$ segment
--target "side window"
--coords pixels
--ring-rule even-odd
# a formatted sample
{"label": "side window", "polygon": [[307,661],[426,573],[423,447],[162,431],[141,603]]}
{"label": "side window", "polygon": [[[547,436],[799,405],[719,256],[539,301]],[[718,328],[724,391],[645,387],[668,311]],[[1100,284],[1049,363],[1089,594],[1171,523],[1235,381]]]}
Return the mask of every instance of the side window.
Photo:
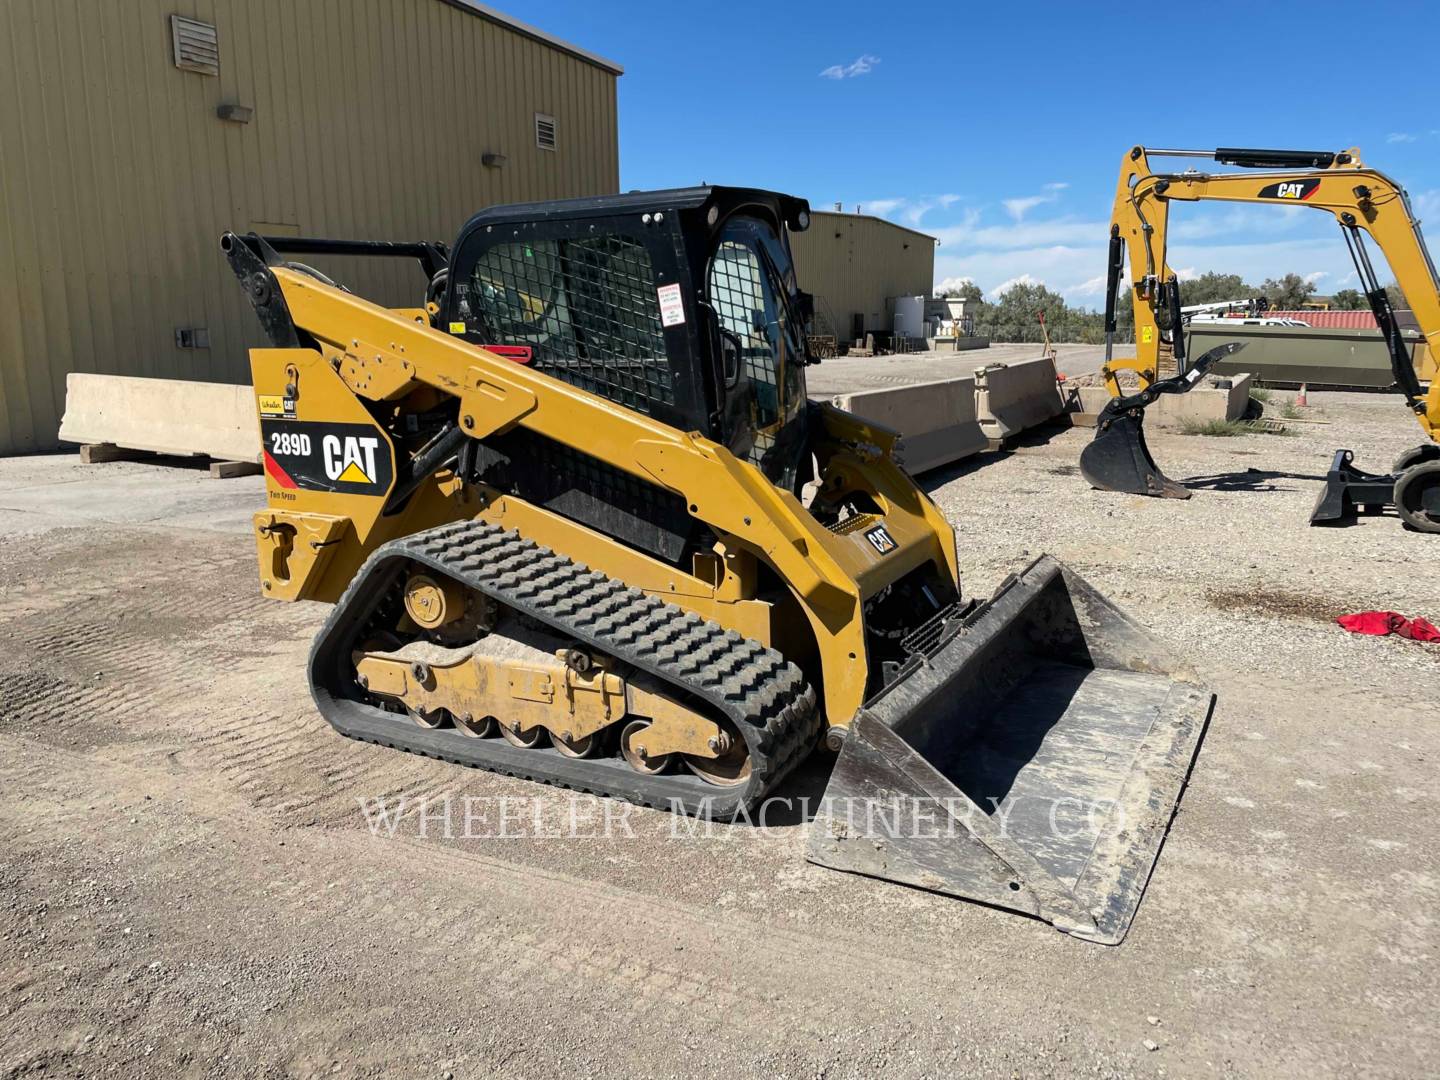
{"label": "side window", "polygon": [[674,404],[673,377],[666,350],[651,258],[645,246],[622,235],[502,242],[483,251],[457,295],[458,312],[470,330],[490,344],[530,345],[535,368],[641,412],[649,412],[652,403]]}
{"label": "side window", "polygon": [[747,239],[722,239],[711,262],[708,283],[709,298],[723,332],[731,338],[731,345],[738,341],[740,358],[754,395],[752,418],[755,427],[762,431],[775,425],[780,418],[778,379],[779,342],[775,298],[766,285],[766,277],[758,249]]}
{"label": "side window", "polygon": [[776,482],[790,487],[804,443],[791,422],[801,417],[805,404],[803,338],[784,299],[787,281],[793,281],[789,261],[772,228],[753,218],[735,217],[724,228],[709,265],[706,295],[720,325],[724,363],[733,367],[735,355],[746,379],[729,388],[725,411],[729,426],[725,439],[734,453],[747,457]]}

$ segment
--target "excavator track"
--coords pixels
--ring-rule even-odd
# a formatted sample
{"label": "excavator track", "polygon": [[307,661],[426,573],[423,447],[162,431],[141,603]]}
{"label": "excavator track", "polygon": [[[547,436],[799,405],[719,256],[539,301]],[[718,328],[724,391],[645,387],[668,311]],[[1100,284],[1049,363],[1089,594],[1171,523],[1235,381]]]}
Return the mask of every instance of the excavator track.
{"label": "excavator track", "polygon": [[[355,577],[318,634],[310,659],[311,691],[323,716],[342,735],[453,762],[654,807],[720,818],[746,813],[814,747],[821,724],[814,691],[798,668],[774,650],[606,576],[496,525],[475,521],[446,524],[378,547]],[[403,715],[385,709],[357,685],[351,655],[408,571],[445,575],[562,635],[638,668],[729,721],[746,742],[752,769],[746,782],[732,787],[712,786],[697,776],[641,774],[618,757],[575,759],[552,748],[521,748],[498,738],[473,739],[453,730],[420,728]]]}

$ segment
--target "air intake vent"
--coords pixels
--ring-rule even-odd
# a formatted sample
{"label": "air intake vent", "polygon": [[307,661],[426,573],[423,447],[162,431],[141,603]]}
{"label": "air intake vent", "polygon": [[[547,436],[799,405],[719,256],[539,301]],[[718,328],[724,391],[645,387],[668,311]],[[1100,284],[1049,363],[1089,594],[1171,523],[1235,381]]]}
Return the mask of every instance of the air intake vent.
{"label": "air intake vent", "polygon": [[175,66],[180,69],[217,77],[219,68],[219,56],[217,28],[212,25],[177,15],[171,15],[171,24]]}
{"label": "air intake vent", "polygon": [[556,150],[556,121],[554,117],[536,112],[535,117],[536,145],[539,149],[552,151]]}

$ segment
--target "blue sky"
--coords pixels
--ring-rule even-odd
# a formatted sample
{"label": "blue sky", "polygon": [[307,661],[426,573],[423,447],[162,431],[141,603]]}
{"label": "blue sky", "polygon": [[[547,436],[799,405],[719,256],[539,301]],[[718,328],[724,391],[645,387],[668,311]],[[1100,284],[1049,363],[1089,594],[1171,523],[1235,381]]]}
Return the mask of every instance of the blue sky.
{"label": "blue sky", "polygon": [[[507,12],[625,66],[619,85],[622,190],[706,182],[768,187],[807,197],[819,209],[839,201],[921,229],[941,239],[936,255],[937,284],[969,277],[988,292],[1028,274],[1078,303],[1098,307],[1109,209],[1121,156],[1132,144],[1210,149],[1220,145],[1340,150],[1359,145],[1366,161],[1405,185],[1430,227],[1432,249],[1440,244],[1440,114],[1431,51],[1440,38],[1440,6],[1425,0],[1396,3],[1265,2],[1152,5],[1096,3],[757,3],[745,0],[699,5],[556,0]],[[1312,276],[1323,293],[1355,282],[1334,220],[1315,212],[1191,203],[1172,213],[1171,264],[1182,272],[1232,271],[1254,281],[1291,271]]]}

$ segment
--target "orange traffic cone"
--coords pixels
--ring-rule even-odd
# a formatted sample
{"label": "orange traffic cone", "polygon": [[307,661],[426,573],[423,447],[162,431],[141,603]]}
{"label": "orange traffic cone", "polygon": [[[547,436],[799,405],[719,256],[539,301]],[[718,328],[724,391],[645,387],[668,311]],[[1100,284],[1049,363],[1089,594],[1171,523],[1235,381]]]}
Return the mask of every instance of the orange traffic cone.
{"label": "orange traffic cone", "polygon": [[1295,399],[1295,405],[1299,407],[1304,407],[1308,406],[1307,395],[1307,386],[1303,382]]}

